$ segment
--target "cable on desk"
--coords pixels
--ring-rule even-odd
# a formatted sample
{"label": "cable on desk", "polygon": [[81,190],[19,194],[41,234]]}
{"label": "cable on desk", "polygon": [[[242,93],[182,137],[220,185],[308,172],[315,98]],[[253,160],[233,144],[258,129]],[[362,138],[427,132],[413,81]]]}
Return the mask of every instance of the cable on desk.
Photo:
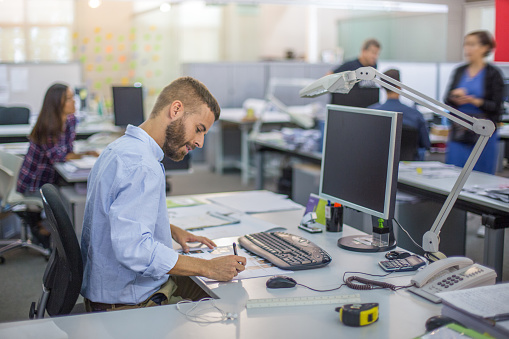
{"label": "cable on desk", "polygon": [[406,229],[405,229],[395,218],[393,219],[397,224],[407,235],[412,242],[418,247],[423,250],[422,246],[417,243],[410,235]]}
{"label": "cable on desk", "polygon": [[[345,279],[346,274],[359,274],[377,277],[385,277],[394,272],[390,272],[382,275],[365,273],[363,272],[358,272],[348,271],[344,273],[343,278],[344,284],[353,289],[360,290],[384,289],[386,288],[395,291],[413,286],[413,284],[404,286],[399,286],[379,281],[366,279],[361,277],[356,276],[352,276]],[[360,284],[353,282],[355,281],[359,282]]]}
{"label": "cable on desk", "polygon": [[342,284],[338,287],[330,289],[323,290],[315,289],[305,285],[299,283],[295,284],[309,289],[316,292],[325,292],[334,291],[339,289],[343,286],[345,286],[345,284]]}

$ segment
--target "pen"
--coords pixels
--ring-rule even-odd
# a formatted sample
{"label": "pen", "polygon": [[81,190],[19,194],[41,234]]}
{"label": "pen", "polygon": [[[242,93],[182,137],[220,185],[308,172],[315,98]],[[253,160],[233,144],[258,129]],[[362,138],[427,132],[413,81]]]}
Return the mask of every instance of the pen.
{"label": "pen", "polygon": [[[234,241],[233,244],[233,249],[234,255],[238,256],[237,247],[236,243]],[[238,263],[242,265],[242,262],[238,262]]]}

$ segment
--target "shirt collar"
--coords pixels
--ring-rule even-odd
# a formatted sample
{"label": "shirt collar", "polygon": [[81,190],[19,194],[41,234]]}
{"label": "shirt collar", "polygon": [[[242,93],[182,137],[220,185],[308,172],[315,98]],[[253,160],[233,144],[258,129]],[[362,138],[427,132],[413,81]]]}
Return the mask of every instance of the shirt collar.
{"label": "shirt collar", "polygon": [[125,135],[138,139],[148,144],[153,154],[158,160],[160,162],[163,160],[164,154],[163,150],[161,148],[155,141],[148,133],[142,129],[136,126],[128,125],[126,129]]}

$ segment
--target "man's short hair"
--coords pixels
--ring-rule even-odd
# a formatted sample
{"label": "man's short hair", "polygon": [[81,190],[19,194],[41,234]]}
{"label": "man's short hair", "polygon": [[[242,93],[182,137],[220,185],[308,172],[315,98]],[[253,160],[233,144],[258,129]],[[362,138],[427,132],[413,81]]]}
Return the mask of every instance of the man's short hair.
{"label": "man's short hair", "polygon": [[362,50],[366,50],[370,48],[372,46],[374,46],[379,49],[381,48],[381,45],[378,40],[377,40],[373,38],[365,40],[362,46]]}
{"label": "man's short hair", "polygon": [[[400,82],[400,74],[399,70],[395,69],[390,69],[386,71],[383,74],[399,82]],[[383,79],[381,80],[390,84],[390,85],[394,86],[394,85]],[[387,92],[394,92],[389,89],[385,88]],[[396,85],[395,87],[397,87]]]}
{"label": "man's short hair", "polygon": [[220,107],[217,101],[204,84],[194,78],[186,76],[178,78],[171,83],[162,90],[158,97],[151,113],[151,117],[155,116],[166,107],[177,100],[181,101],[184,106],[187,113],[193,113],[198,106],[204,104],[212,111],[215,117],[215,121],[219,120],[220,111]]}

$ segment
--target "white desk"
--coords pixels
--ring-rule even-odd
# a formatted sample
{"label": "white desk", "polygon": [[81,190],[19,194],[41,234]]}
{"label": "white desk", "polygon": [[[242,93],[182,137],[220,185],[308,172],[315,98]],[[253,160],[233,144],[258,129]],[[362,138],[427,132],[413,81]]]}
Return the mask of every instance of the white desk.
{"label": "white desk", "polygon": [[[358,291],[343,287],[338,291],[323,293],[312,292],[302,287],[288,289],[270,290],[265,287],[266,278],[254,278],[239,282],[213,283],[206,286],[220,298],[216,304],[226,311],[239,313],[238,319],[215,324],[202,325],[187,321],[185,317],[177,311],[174,305],[142,309],[78,315],[39,320],[0,324],[0,338],[6,329],[16,327],[27,329],[27,326],[53,323],[71,338],[187,338],[191,337],[218,338],[316,338],[412,338],[425,332],[424,325],[427,318],[440,314],[441,307],[418,297],[404,290],[393,292],[388,290]],[[369,273],[383,273],[376,263],[383,258],[383,252],[374,254],[349,252],[337,247],[336,242],[341,233],[311,234],[298,230],[296,226],[302,216],[303,210],[258,214],[256,217],[287,228],[289,232],[303,236],[325,249],[332,257],[332,263],[325,268],[296,272],[290,275],[300,283],[323,289],[339,286],[344,271],[363,271]],[[307,296],[349,294],[359,293],[363,302],[378,302],[380,306],[380,318],[376,323],[362,328],[346,327],[339,322],[338,313],[334,312],[335,305],[324,305],[252,309],[245,309],[247,299],[294,296]],[[402,286],[409,283],[411,275],[400,274],[386,281]],[[350,235],[360,232],[345,225],[343,234]],[[34,329],[36,337],[42,337],[44,329]]]}
{"label": "white desk", "polygon": [[[110,122],[103,121],[96,123],[78,123],[76,129],[76,134],[79,136],[85,136],[101,132],[119,132],[120,128],[115,126]],[[29,135],[33,128],[33,126],[28,124],[21,125],[0,125],[0,135],[3,138],[10,138],[14,139],[19,138],[25,138]]]}

